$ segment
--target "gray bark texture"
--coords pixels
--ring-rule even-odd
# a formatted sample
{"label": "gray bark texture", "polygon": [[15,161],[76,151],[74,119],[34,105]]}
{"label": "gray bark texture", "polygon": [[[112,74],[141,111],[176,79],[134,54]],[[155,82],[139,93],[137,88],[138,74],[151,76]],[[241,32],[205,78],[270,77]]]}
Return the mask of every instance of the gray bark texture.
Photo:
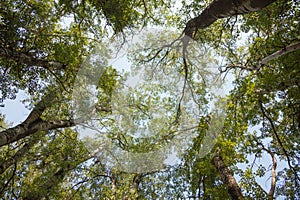
{"label": "gray bark texture", "polygon": [[40,118],[42,114],[50,104],[54,101],[55,97],[55,94],[51,93],[44,95],[43,99],[35,106],[27,118],[20,124],[14,127],[5,130],[0,132],[0,147],[6,145],[33,134],[39,131],[45,131],[54,129],[67,127],[74,126],[75,124],[74,120],[61,120],[45,121]]}
{"label": "gray bark texture", "polygon": [[277,0],[215,0],[198,16],[188,21],[184,30],[184,34],[189,37],[193,39],[195,39],[195,35],[197,31],[197,30],[205,28],[209,26],[213,23],[218,19],[223,18],[250,13],[253,12],[258,11],[270,4],[276,1]]}

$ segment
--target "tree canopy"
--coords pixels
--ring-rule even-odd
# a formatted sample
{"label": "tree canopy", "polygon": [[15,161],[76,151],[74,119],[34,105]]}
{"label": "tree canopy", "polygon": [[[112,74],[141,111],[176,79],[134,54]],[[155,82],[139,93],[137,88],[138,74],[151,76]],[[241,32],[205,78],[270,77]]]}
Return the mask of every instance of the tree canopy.
{"label": "tree canopy", "polygon": [[[199,0],[189,1],[157,0],[143,1],[114,0],[48,1],[26,0],[5,0],[0,3],[0,119],[0,197],[4,199],[210,199],[300,199],[300,193],[300,62],[300,7],[298,0]],[[12,127],[5,117],[6,100],[15,100],[19,92],[28,94],[22,102],[30,111],[25,120]],[[225,96],[217,95],[222,85],[233,88]],[[120,61],[115,57],[121,54],[125,55]],[[117,70],[120,64],[125,70]],[[176,163],[171,165],[172,159],[176,159]],[[14,115],[21,115],[16,109]]]}

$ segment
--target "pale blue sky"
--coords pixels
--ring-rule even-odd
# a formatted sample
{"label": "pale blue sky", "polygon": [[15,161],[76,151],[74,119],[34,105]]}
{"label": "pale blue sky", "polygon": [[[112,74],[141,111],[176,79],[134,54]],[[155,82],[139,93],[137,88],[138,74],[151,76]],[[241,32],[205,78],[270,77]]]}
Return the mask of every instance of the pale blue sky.
{"label": "pale blue sky", "polygon": [[5,116],[5,121],[9,126],[13,126],[18,124],[25,120],[28,115],[30,111],[25,106],[29,104],[24,104],[23,105],[22,100],[28,99],[28,97],[24,91],[19,91],[19,92],[17,95],[16,99],[12,100],[5,100],[4,103],[5,107],[0,107],[0,113],[4,114]]}

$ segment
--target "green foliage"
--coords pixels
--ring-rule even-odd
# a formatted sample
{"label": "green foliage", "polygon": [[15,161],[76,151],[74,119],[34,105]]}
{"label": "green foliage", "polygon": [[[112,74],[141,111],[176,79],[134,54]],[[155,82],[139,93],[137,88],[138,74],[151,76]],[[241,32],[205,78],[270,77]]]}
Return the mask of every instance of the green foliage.
{"label": "green foliage", "polygon": [[[265,157],[274,156],[277,160],[275,198],[300,199],[300,182],[299,175],[300,145],[300,88],[299,49],[260,65],[262,59],[291,44],[300,41],[299,1],[277,1],[261,11],[241,16],[218,20],[210,26],[197,32],[196,41],[191,41],[187,49],[187,65],[183,62],[182,41],[176,39],[187,21],[207,7],[211,1],[182,1],[180,9],[174,8],[175,1],[85,0],[79,1],[61,0],[39,1],[5,0],[0,3],[0,103],[5,105],[5,99],[15,99],[17,92],[23,90],[29,94],[29,108],[33,108],[50,90],[55,99],[46,103],[46,109],[36,123],[73,121],[72,92],[87,89],[73,86],[77,75],[84,65],[87,69],[87,76],[94,77],[101,72],[101,77],[95,84],[97,91],[97,106],[95,112],[95,123],[100,124],[99,137],[82,139],[78,127],[58,128],[46,131],[38,131],[13,143],[0,147],[0,198],[9,199],[201,199],[230,199],[227,186],[221,178],[220,173],[211,161],[215,149],[219,149],[225,164],[238,181],[246,199],[267,199],[270,186],[270,171],[274,163]],[[136,153],[143,153],[160,149],[176,137],[181,117],[194,108],[186,106],[179,109],[177,91],[176,81],[179,76],[185,77],[198,107],[199,114],[188,123],[196,122],[196,127],[191,131],[195,136],[177,165],[169,166],[164,170],[139,174],[122,172],[99,159],[100,152],[93,152],[105,138],[104,134],[120,149]],[[124,92],[124,82],[129,74],[122,74],[108,64],[113,52],[106,47],[111,35],[122,33],[126,43],[130,31],[135,32],[148,25],[154,26],[163,25],[164,29],[144,35],[127,53],[136,76],[141,69],[148,81],[135,90]],[[233,88],[230,94],[216,102],[215,107],[225,114],[225,119],[211,124],[211,118],[216,115],[210,100],[215,97],[210,90],[218,77],[211,68],[216,68],[220,59],[225,67],[232,70]],[[205,138],[209,134],[214,134],[214,147],[210,153],[205,151],[208,144]],[[5,122],[5,116],[0,113],[0,132],[11,126]],[[93,49],[97,49],[101,57],[93,64]],[[90,83],[84,78],[75,84],[85,86]],[[117,121],[114,117],[123,115],[123,120]],[[161,116],[155,118],[153,108]],[[155,133],[149,137],[145,130]],[[209,132],[210,128],[218,132]]]}

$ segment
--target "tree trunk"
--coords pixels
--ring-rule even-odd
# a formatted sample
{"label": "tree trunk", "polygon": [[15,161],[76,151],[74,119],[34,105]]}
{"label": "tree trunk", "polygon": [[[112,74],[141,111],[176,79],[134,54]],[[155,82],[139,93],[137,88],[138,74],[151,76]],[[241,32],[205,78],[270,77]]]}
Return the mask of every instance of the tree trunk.
{"label": "tree trunk", "polygon": [[20,124],[14,127],[5,130],[0,132],[0,147],[6,145],[33,134],[39,131],[45,131],[60,128],[70,127],[75,125],[75,121],[73,120],[63,120],[45,121],[41,119],[41,114],[45,111],[47,107],[51,105],[55,99],[56,95],[52,92],[51,92],[47,94],[42,98],[42,99],[34,108],[25,120]]}
{"label": "tree trunk", "polygon": [[271,187],[268,194],[268,198],[269,200],[273,200],[274,198],[275,191],[276,187],[276,173],[277,161],[275,156],[271,151],[267,152],[271,155],[273,164],[272,165],[272,172]]}
{"label": "tree trunk", "polygon": [[260,10],[270,4],[276,1],[274,0],[214,0],[200,15],[188,21],[184,30],[184,34],[189,37],[195,39],[195,35],[198,29],[202,29],[208,27],[218,19],[237,15],[250,13],[253,12]]}
{"label": "tree trunk", "polygon": [[239,200],[244,199],[243,195],[239,186],[233,175],[231,173],[227,166],[225,164],[219,152],[217,152],[212,161],[213,165],[215,166],[221,177],[221,178],[228,189],[228,192],[233,200]]}
{"label": "tree trunk", "polygon": [[27,126],[23,125],[27,123],[24,123],[24,122],[12,128],[7,129],[1,132],[0,133],[0,147],[9,144],[18,140],[26,137],[35,133],[39,131],[46,131],[55,129],[60,128],[70,127],[75,125],[75,124],[74,120],[66,120],[48,121],[44,121],[40,119],[39,119],[31,123]]}
{"label": "tree trunk", "polygon": [[51,61],[44,59],[40,59],[36,58],[32,55],[30,55],[30,53],[25,52],[21,52],[15,49],[5,48],[1,47],[3,48],[0,48],[0,58],[2,58],[4,60],[12,60],[19,64],[23,65],[26,64],[26,65],[35,67],[38,66],[51,71],[54,70],[58,70],[62,69],[66,67],[66,64],[61,63],[56,61]]}

